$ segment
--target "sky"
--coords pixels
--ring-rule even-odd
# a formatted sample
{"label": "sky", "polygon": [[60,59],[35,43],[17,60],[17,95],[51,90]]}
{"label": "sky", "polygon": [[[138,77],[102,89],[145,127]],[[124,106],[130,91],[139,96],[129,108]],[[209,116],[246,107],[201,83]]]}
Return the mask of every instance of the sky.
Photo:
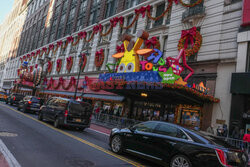
{"label": "sky", "polygon": [[0,25],[4,20],[4,19],[11,10],[12,6],[13,6],[14,0],[0,0]]}

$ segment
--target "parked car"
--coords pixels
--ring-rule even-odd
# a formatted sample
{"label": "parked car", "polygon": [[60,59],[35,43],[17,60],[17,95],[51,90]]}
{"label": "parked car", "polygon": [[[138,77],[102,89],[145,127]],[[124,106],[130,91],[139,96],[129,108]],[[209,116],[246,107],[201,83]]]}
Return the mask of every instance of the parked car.
{"label": "parked car", "polygon": [[169,123],[157,121],[148,121],[133,126],[129,128],[121,129],[116,128],[111,131],[109,143],[112,151],[116,153],[128,152],[155,162],[164,166],[175,167],[247,167],[248,155],[243,151],[235,148],[231,146],[223,140],[207,133],[203,133],[187,129],[180,126]]}
{"label": "parked car", "polygon": [[92,112],[92,108],[91,104],[83,102],[76,101],[64,98],[57,97],[53,97],[49,99],[48,99],[47,103],[43,106],[42,105],[41,109],[38,114],[38,119],[42,121],[44,119],[55,122],[54,123],[54,127],[58,128],[62,126],[69,126],[78,128],[80,130],[84,130],[84,129],[89,127],[90,125]]}
{"label": "parked car", "polygon": [[13,94],[9,94],[11,95],[7,98],[6,103],[6,104],[10,103],[10,105],[18,105],[20,101],[24,98],[24,95],[15,93],[11,93]]}
{"label": "parked car", "polygon": [[24,113],[28,111],[30,111],[34,113],[38,112],[43,104],[43,100],[41,98],[33,96],[25,96],[19,103],[17,108],[18,110],[22,110]]}
{"label": "parked car", "polygon": [[5,101],[6,92],[2,91],[0,91],[0,101]]}

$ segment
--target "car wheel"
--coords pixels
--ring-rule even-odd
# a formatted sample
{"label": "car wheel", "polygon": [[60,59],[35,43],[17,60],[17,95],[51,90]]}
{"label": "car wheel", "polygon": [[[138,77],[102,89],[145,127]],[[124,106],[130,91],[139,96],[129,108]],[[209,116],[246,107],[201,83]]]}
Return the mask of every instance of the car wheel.
{"label": "car wheel", "polygon": [[173,157],[170,164],[170,167],[192,167],[191,163],[187,157],[183,155],[177,155]]}
{"label": "car wheel", "polygon": [[111,150],[115,153],[119,154],[122,153],[122,141],[121,136],[117,135],[116,135],[112,138],[111,143]]}
{"label": "car wheel", "polygon": [[20,111],[20,108],[18,104],[17,110]]}
{"label": "car wheel", "polygon": [[26,106],[25,108],[25,104],[22,109],[23,113],[26,113],[27,111]]}
{"label": "car wheel", "polygon": [[43,121],[43,115],[40,111],[38,115],[38,120]]}
{"label": "car wheel", "polygon": [[54,126],[55,128],[59,128],[60,127],[59,123],[59,119],[57,117],[54,122]]}

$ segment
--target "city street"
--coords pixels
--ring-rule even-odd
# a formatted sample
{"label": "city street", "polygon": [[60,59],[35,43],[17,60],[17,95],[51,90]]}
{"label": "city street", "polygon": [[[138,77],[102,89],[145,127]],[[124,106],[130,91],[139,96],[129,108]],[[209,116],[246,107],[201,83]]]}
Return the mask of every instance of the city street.
{"label": "city street", "polygon": [[89,167],[96,166],[100,167],[135,166],[158,166],[144,160],[135,158],[130,155],[124,155],[120,156],[111,152],[108,145],[108,135],[91,129],[87,129],[83,132],[79,132],[71,129],[56,129],[50,124],[41,122],[36,119],[37,116],[32,114],[24,114],[16,110],[16,107],[11,107],[3,103],[0,103],[0,138],[22,167]]}

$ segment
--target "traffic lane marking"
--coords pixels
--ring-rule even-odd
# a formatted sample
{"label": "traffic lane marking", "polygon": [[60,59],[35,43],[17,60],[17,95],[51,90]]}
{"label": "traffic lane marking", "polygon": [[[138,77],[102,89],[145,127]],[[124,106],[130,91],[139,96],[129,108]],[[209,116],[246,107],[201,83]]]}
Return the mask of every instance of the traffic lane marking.
{"label": "traffic lane marking", "polygon": [[34,121],[44,125],[56,131],[65,135],[74,139],[78,141],[94,148],[107,154],[119,159],[132,165],[136,167],[144,167],[144,166],[138,163],[128,159],[122,156],[115,154],[112,152],[101,147],[97,145],[87,141],[79,137],[73,135],[69,133],[62,130],[56,128],[44,122],[40,121],[35,118],[32,117],[28,115],[18,111],[8,106],[0,104],[0,105],[5,107],[11,110],[24,116],[33,120]]}

